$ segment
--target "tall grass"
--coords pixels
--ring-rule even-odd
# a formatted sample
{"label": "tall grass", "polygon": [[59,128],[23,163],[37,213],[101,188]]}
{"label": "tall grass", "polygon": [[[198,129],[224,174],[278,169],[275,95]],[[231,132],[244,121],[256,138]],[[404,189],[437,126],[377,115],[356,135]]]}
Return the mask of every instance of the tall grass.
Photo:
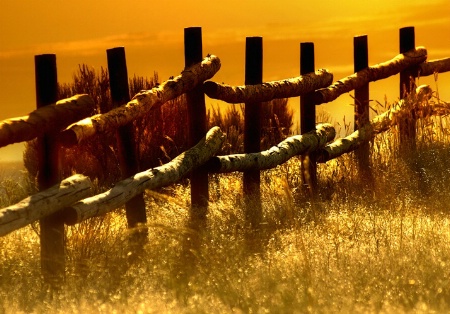
{"label": "tall grass", "polygon": [[359,180],[354,154],[348,154],[318,167],[319,197],[313,202],[302,187],[299,158],[294,158],[282,166],[262,172],[263,220],[257,231],[246,227],[242,197],[242,175],[238,173],[210,175],[210,207],[206,225],[199,228],[192,224],[189,213],[189,187],[178,183],[157,192],[146,191],[149,227],[148,242],[140,256],[134,259],[129,248],[125,219],[122,210],[67,228],[67,275],[65,285],[58,291],[49,290],[40,282],[38,226],[24,228],[0,239],[0,312],[73,313],[312,313],[444,313],[450,311],[450,190],[448,117],[436,117],[417,122],[417,152],[406,157],[398,153],[398,133],[396,129],[377,136],[371,145],[371,167],[375,180],[370,186]]}

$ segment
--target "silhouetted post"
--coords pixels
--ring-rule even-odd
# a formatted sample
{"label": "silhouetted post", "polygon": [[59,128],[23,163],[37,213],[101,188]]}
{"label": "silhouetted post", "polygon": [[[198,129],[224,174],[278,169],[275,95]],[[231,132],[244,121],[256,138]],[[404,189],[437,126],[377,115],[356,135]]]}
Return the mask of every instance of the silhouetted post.
{"label": "silhouetted post", "polygon": [[[124,47],[117,47],[107,50],[107,57],[109,77],[110,87],[112,102],[112,107],[116,108],[125,104],[130,101],[128,78],[125,53]],[[132,123],[125,126],[120,127],[116,133],[121,171],[123,180],[139,172],[137,159],[134,129]],[[143,194],[139,194],[125,204],[126,211],[126,215],[129,228],[134,228],[147,222],[145,203]],[[135,234],[141,243],[147,239],[147,228],[141,228]]]}
{"label": "silhouetted post", "polygon": [[[357,130],[369,122],[369,82],[363,86],[355,89],[355,95],[354,104],[355,102],[354,130]],[[354,37],[354,72],[357,72],[367,68],[369,66],[368,61],[368,40],[367,35]],[[370,146],[368,142],[360,146],[355,152],[359,167],[359,172],[362,179],[370,180],[369,150]]]}
{"label": "silhouetted post", "polygon": [[[416,131],[415,127],[416,121],[415,117],[411,115],[406,117],[399,125],[400,137],[400,144],[402,148],[409,149],[407,148],[415,149],[415,141]],[[414,80],[417,75],[417,70],[411,69],[407,69],[407,70],[400,72],[400,98],[403,99],[415,88],[414,84]],[[410,50],[415,48],[415,31],[414,27],[406,27],[400,29],[400,53],[404,53]]]}
{"label": "silhouetted post", "polygon": [[[40,220],[41,267],[42,272],[45,282],[52,284],[58,284],[64,279],[65,263],[65,247],[64,224],[59,213],[55,213]],[[37,149],[38,169],[37,181],[39,192],[47,189],[59,182],[59,169],[58,146],[56,142],[57,129],[54,134],[46,134],[38,139]],[[37,108],[49,105],[56,102],[58,93],[57,80],[56,55],[53,54],[35,55],[35,68],[36,98]]]}
{"label": "silhouetted post", "polygon": [[[418,189],[425,195],[430,194],[430,188],[427,181],[427,176],[423,168],[421,159],[417,159],[413,164],[408,157],[414,156],[416,149],[416,118],[414,112],[410,112],[410,114],[406,114],[399,123],[400,143],[400,150],[406,158],[410,167],[418,174]],[[400,98],[405,99],[409,93],[415,89],[415,79],[418,75],[418,71],[417,68],[411,68],[404,71],[400,72]],[[400,29],[399,35],[400,43],[400,53],[403,53],[415,48],[415,31],[414,27],[405,27]]]}
{"label": "silhouetted post", "polygon": [[[262,217],[260,187],[260,171],[257,169],[243,172],[243,187],[246,215],[247,221],[256,229],[259,225]],[[246,44],[245,67],[245,85],[253,85],[262,83],[263,69],[263,42],[262,37],[246,37]],[[261,103],[245,103],[244,122],[244,149],[245,153],[260,152],[261,130]]]}
{"label": "silhouetted post", "polygon": [[[300,96],[300,133],[303,134],[313,130],[315,130],[316,116],[315,104],[312,98],[312,94],[309,94]],[[312,155],[306,155],[301,157],[302,165],[302,182],[307,186],[311,193],[317,188],[317,168],[314,156]],[[308,74],[315,71],[314,43],[310,42],[305,42],[300,44],[300,75]]]}
{"label": "silhouetted post", "polygon": [[[205,136],[207,132],[206,117],[206,110],[205,99],[203,91],[202,83],[194,89],[186,94],[188,111],[188,127],[189,147],[193,146]],[[191,214],[193,219],[205,220],[207,212],[209,195],[208,186],[208,173],[205,168],[201,167],[194,170],[191,176]],[[185,67],[201,62],[203,58],[202,49],[202,32],[201,27],[192,27],[184,29],[184,43]]]}

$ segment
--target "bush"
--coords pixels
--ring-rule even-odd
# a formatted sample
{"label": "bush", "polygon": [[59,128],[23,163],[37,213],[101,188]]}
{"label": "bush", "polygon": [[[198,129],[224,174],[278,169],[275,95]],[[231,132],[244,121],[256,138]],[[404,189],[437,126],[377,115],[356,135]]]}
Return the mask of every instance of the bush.
{"label": "bush", "polygon": [[[183,95],[163,105],[152,109],[143,117],[133,122],[138,163],[140,170],[146,169],[160,165],[169,161],[184,151],[188,149],[187,128],[187,110],[186,97]],[[67,177],[75,173],[81,173],[99,181],[101,186],[108,187],[120,179],[120,170],[117,152],[116,138],[100,134],[72,148],[64,148],[60,150],[61,170],[61,177]],[[74,74],[72,83],[59,85],[58,98],[62,99],[70,97],[76,94],[86,93],[92,96],[96,104],[95,113],[103,113],[111,110],[111,98],[110,94],[108,72],[102,68],[98,72],[86,65],[80,65],[77,73]],[[261,117],[262,133],[261,148],[265,149],[279,142],[289,135],[292,126],[293,112],[289,109],[287,99],[277,99],[262,105],[262,113]],[[230,105],[223,113],[219,105],[207,111],[207,127],[218,126],[227,134],[227,140],[219,154],[243,153],[243,133],[244,127],[243,106]],[[158,84],[158,75],[156,71],[151,79],[134,76],[129,80],[130,95],[134,95],[140,91],[150,89]],[[36,141],[27,142],[24,157],[25,166],[32,178],[37,176]]]}
{"label": "bush", "polygon": [[[288,105],[288,99],[277,99],[261,104],[261,149],[265,150],[278,143],[283,140],[291,134],[291,130],[293,126],[293,112]],[[219,126],[223,132],[227,133],[227,139],[220,153],[224,155],[244,152],[244,105],[229,105],[223,114],[220,106],[212,107],[207,116],[208,122],[208,127]]]}
{"label": "bush", "polygon": [[[72,148],[64,148],[60,149],[60,176],[64,178],[70,176],[74,173],[80,173],[88,176],[92,179],[98,179],[102,186],[109,186],[116,182],[120,177],[120,173],[116,151],[116,146],[115,139],[107,136],[98,135]],[[76,94],[90,94],[96,104],[95,113],[108,112],[111,108],[111,99],[109,91],[109,80],[107,70],[101,68],[99,73],[86,65],[80,65],[77,73],[74,74],[72,83],[68,84],[59,84],[58,89],[58,99],[62,99],[70,97]],[[24,154],[24,165],[33,181],[36,178],[38,169],[36,154],[37,144],[36,139],[26,143]]]}

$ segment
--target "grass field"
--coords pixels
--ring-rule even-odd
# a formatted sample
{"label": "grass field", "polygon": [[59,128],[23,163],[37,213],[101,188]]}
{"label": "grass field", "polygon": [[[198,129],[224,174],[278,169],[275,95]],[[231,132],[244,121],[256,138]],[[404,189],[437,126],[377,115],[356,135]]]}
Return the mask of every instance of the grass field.
{"label": "grass field", "polygon": [[[396,129],[377,137],[371,146],[371,170],[374,176],[374,182],[360,181],[353,153],[319,166],[319,189],[314,199],[302,188],[299,159],[295,158],[273,170],[262,172],[263,222],[257,230],[247,228],[241,192],[241,174],[211,175],[209,216],[205,226],[193,225],[189,218],[189,188],[181,183],[155,192],[147,191],[148,225],[148,242],[138,256],[130,251],[129,236],[122,210],[67,228],[67,282],[57,291],[50,290],[41,282],[40,271],[38,225],[33,225],[0,238],[0,313],[247,313],[450,313],[450,182],[450,147],[446,118],[434,118],[418,123],[417,152],[406,156],[398,153]],[[3,207],[12,197],[2,199]],[[2,183],[12,181],[5,175]]]}

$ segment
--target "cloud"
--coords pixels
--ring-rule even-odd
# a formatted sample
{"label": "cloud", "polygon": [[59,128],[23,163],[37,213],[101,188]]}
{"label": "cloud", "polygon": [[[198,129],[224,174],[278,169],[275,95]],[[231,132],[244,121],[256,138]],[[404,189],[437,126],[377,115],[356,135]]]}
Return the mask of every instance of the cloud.
{"label": "cloud", "polygon": [[[417,0],[412,0],[407,4],[394,2],[388,6],[379,8],[375,11],[364,10],[358,14],[351,12],[343,14],[330,14],[335,12],[324,12],[319,18],[302,20],[283,19],[279,22],[268,21],[266,24],[262,23],[247,25],[235,25],[230,23],[223,27],[203,27],[203,41],[205,45],[212,46],[244,42],[247,36],[262,36],[265,41],[276,40],[317,41],[330,39],[335,40],[348,40],[352,36],[363,33],[379,34],[388,30],[394,32],[399,27],[405,26],[409,23],[417,27],[438,29],[442,26],[447,30],[450,26],[448,15],[449,11],[447,1],[438,0],[425,2]],[[169,30],[153,30],[146,32],[130,32],[104,37],[67,41],[51,42],[7,50],[0,50],[0,58],[5,59],[20,56],[27,56],[50,52],[59,54],[78,55],[92,55],[103,53],[105,49],[118,46],[123,46],[130,48],[160,49],[164,47],[180,46],[183,42],[183,29],[171,29]]]}
{"label": "cloud", "polygon": [[145,32],[141,33],[127,33],[111,36],[83,40],[67,41],[53,42],[35,45],[4,51],[0,51],[0,58],[4,59],[27,55],[35,55],[49,52],[59,54],[61,53],[71,55],[82,55],[86,56],[98,54],[98,53],[110,48],[119,46],[134,47],[158,46],[163,44],[168,45],[178,42],[175,32],[161,32],[157,33]]}

